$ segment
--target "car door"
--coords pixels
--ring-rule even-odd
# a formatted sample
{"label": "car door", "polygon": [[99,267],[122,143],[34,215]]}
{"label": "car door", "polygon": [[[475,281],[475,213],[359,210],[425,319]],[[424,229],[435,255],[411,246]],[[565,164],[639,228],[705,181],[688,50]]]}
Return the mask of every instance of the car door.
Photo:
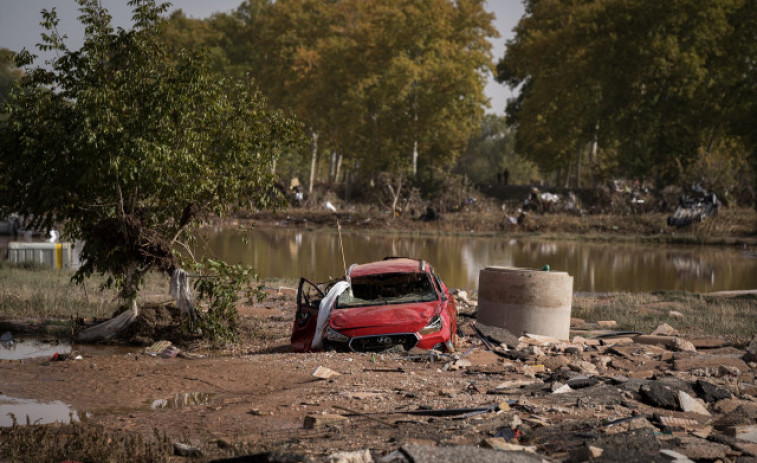
{"label": "car door", "polygon": [[292,351],[297,352],[305,352],[310,350],[316,327],[320,303],[325,295],[323,291],[315,284],[304,278],[301,278],[298,286],[297,297],[297,304],[291,337]]}

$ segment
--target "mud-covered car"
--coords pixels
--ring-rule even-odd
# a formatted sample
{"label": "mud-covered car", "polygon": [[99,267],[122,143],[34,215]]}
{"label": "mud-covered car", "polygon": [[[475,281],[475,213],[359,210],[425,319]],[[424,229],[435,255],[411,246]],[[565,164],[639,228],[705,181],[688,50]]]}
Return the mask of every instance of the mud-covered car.
{"label": "mud-covered car", "polygon": [[327,350],[377,352],[400,346],[406,350],[416,347],[427,349],[453,350],[454,337],[457,330],[457,311],[454,298],[430,265],[422,260],[392,257],[376,262],[351,266],[343,280],[330,285],[317,285],[303,278],[299,284],[297,298],[297,309],[291,338],[292,350],[296,352]]}

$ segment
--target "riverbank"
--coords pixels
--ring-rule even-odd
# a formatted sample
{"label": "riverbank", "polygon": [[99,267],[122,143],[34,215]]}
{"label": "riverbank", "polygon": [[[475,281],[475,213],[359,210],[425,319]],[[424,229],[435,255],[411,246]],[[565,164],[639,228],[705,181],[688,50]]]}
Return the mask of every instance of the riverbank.
{"label": "riverbank", "polygon": [[419,234],[448,234],[503,235],[515,237],[536,237],[554,239],[574,239],[598,241],[749,246],[757,246],[757,211],[750,208],[722,208],[717,216],[684,228],[667,227],[667,213],[612,214],[528,213],[521,217],[509,213],[491,205],[471,208],[458,212],[442,213],[437,220],[426,220],[417,215],[394,216],[378,208],[361,205],[347,205],[335,212],[318,208],[290,208],[279,211],[266,211],[244,214],[223,223],[234,225],[247,225],[271,227],[294,227],[311,230],[337,228],[337,220],[343,229],[367,232],[393,232]]}

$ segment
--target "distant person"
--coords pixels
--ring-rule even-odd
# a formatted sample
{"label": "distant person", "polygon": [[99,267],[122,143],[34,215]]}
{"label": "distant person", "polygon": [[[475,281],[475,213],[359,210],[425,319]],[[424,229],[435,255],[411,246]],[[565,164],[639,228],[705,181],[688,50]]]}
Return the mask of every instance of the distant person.
{"label": "distant person", "polygon": [[504,185],[507,186],[509,181],[509,170],[507,169],[505,169],[503,173],[503,175]]}

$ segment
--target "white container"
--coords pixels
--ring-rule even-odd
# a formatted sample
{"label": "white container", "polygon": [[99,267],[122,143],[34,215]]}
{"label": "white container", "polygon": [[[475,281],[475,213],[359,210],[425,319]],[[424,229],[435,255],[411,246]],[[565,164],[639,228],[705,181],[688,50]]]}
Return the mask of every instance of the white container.
{"label": "white container", "polygon": [[54,269],[59,269],[63,268],[68,269],[72,268],[73,257],[72,256],[72,243],[22,242],[10,242],[8,245],[8,261],[12,263],[32,262],[44,265]]}
{"label": "white container", "polygon": [[490,266],[480,271],[479,278],[478,309],[478,321],[484,324],[504,328],[519,337],[527,333],[552,337],[563,340],[569,339],[570,320],[574,278],[567,273],[508,267]]}

